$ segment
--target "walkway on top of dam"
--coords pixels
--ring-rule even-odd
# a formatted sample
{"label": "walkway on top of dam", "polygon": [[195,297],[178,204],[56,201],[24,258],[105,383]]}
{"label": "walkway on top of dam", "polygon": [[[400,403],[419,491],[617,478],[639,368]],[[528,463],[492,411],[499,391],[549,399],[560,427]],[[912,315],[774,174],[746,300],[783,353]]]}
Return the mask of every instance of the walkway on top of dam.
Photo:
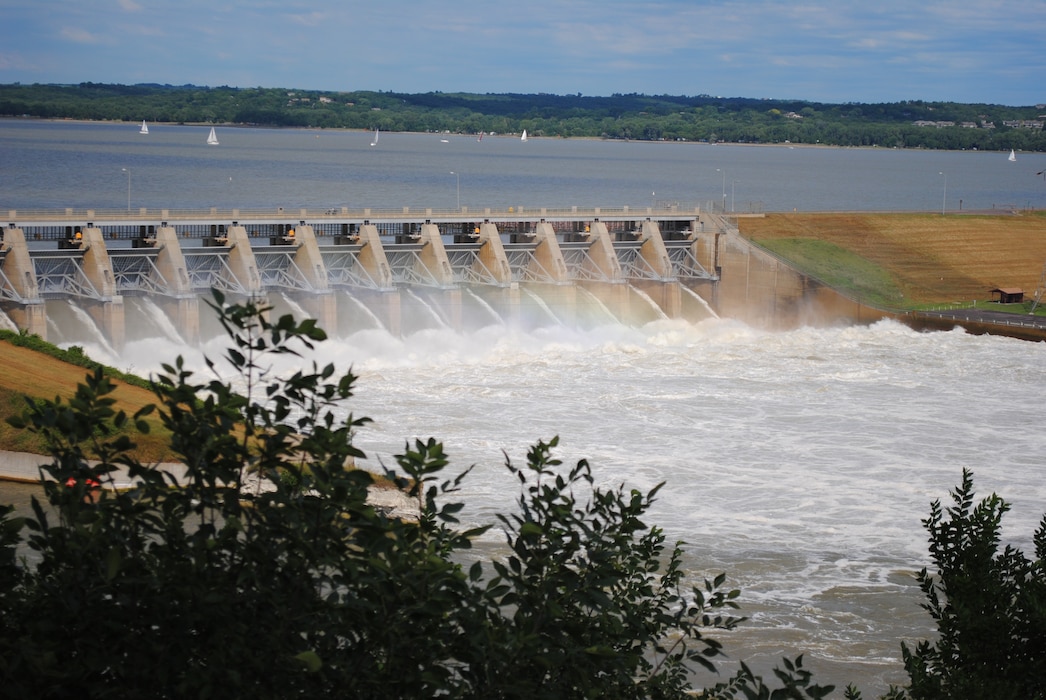
{"label": "walkway on top of dam", "polygon": [[175,224],[190,226],[217,224],[269,224],[312,225],[318,230],[342,224],[385,224],[434,222],[441,225],[470,224],[486,221],[496,223],[539,222],[543,220],[562,222],[584,222],[589,221],[620,222],[647,219],[666,221],[686,221],[700,217],[703,210],[673,205],[634,208],[627,207],[524,207],[439,209],[405,207],[397,209],[351,208],[304,208],[278,207],[266,209],[215,208],[203,209],[136,208],[132,209],[58,209],[42,210],[8,209],[2,223],[9,228],[25,225],[54,226],[98,224],[140,226]]}

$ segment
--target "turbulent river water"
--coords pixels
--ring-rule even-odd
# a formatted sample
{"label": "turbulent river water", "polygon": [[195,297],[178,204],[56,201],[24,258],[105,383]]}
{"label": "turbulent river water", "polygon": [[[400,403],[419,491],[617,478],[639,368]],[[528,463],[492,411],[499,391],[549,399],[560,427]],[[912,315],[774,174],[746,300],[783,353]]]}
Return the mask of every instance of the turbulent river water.
{"label": "turbulent river water", "polygon": [[[1046,385],[1041,344],[955,331],[920,334],[891,321],[865,326],[766,332],[728,320],[710,319],[697,324],[660,320],[637,328],[610,324],[581,331],[552,326],[519,332],[494,324],[464,334],[434,328],[401,338],[373,329],[321,343],[313,358],[359,374],[358,392],[345,408],[375,420],[357,435],[371,465],[390,464],[409,439],[432,436],[443,440],[456,470],[476,465],[460,494],[470,523],[488,523],[514,505],[517,484],[504,467],[504,453],[521,464],[531,443],[558,435],[563,460],[589,459],[600,486],[648,489],[665,482],[648,520],[685,544],[687,572],[695,583],[725,571],[729,585],[741,588],[742,613],[752,618],[738,631],[721,635],[731,658],[767,671],[780,655],[802,653],[821,679],[878,693],[904,680],[899,644],[933,634],[913,574],[929,562],[926,535],[920,524],[934,499],[946,499],[968,466],[980,493],[998,492],[1014,505],[1004,522],[1007,541],[1031,553],[1031,535],[1046,506],[1039,410]],[[177,350],[167,341],[151,340],[130,343],[121,358],[107,358],[100,346],[87,351],[146,372]],[[218,358],[220,341],[202,349],[181,349],[191,365],[202,369],[202,352]],[[478,548],[483,555],[497,555],[504,545],[494,532]]]}

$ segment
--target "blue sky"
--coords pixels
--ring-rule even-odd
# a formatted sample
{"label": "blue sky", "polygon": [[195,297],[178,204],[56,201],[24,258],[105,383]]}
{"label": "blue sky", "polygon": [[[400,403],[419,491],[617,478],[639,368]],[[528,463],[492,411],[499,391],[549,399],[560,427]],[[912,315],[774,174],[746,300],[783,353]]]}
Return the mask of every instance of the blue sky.
{"label": "blue sky", "polygon": [[401,92],[499,92],[603,95],[631,93],[797,99],[824,102],[890,102],[913,99],[1024,105],[1046,103],[1046,3],[1041,0],[791,0],[530,0],[512,3],[477,0],[159,0],[0,0],[0,83],[143,82],[332,90],[381,90]]}

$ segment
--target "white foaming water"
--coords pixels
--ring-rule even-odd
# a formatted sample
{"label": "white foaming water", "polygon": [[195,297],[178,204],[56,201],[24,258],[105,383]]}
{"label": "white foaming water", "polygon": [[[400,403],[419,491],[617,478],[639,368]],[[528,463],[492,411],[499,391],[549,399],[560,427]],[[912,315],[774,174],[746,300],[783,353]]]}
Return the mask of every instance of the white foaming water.
{"label": "white foaming water", "polygon": [[[357,394],[346,408],[376,421],[359,431],[357,442],[374,466],[386,464],[414,437],[442,439],[455,467],[476,466],[459,495],[467,504],[466,519],[492,524],[495,513],[513,507],[518,485],[503,467],[503,449],[519,465],[534,441],[560,435],[559,456],[567,463],[589,458],[599,485],[645,489],[666,482],[646,522],[664,527],[669,541],[685,540],[686,564],[694,582],[726,571],[729,585],[741,588],[742,613],[753,618],[737,632],[718,635],[731,655],[766,673],[781,655],[803,653],[820,680],[843,686],[851,680],[873,697],[904,680],[899,642],[927,638],[933,633],[912,574],[929,563],[923,519],[933,499],[947,501],[965,466],[973,470],[979,496],[996,492],[1014,505],[1003,521],[1006,541],[1032,553],[1031,536],[1046,506],[1040,409],[1045,387],[1043,344],[961,332],[918,333],[891,321],[863,327],[764,332],[733,321],[713,319],[696,324],[661,320],[636,329],[613,324],[585,332],[550,327],[519,334],[494,325],[466,335],[433,328],[399,339],[375,329],[320,344],[315,358],[358,373]],[[130,343],[122,361],[153,368],[167,347]],[[490,534],[481,550],[500,552],[501,535]],[[224,343],[217,341],[204,350],[217,359]]]}

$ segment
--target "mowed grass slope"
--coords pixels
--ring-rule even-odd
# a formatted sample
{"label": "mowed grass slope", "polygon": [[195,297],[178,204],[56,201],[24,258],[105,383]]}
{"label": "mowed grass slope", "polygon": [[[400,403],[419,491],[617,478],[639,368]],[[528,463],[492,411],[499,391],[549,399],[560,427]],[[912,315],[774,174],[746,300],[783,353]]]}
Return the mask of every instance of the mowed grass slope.
{"label": "mowed grass slope", "polygon": [[[17,430],[7,423],[7,417],[22,414],[26,407],[25,396],[35,399],[53,399],[59,395],[65,402],[74,395],[78,384],[83,383],[90,370],[66,362],[35,350],[0,340],[0,449],[41,454],[47,453],[45,447],[37,435],[25,430]],[[167,445],[169,436],[162,428],[154,413],[148,420],[151,425],[150,434],[142,436],[127,432],[139,446],[136,454],[144,461],[165,461],[172,458]],[[114,380],[117,388],[112,396],[117,400],[117,409],[122,410],[130,416],[147,404],[156,403],[155,397],[149,390]]]}
{"label": "mowed grass slope", "polygon": [[769,214],[764,217],[740,218],[738,223],[741,234],[789,259],[787,249],[801,241],[819,241],[849,252],[882,269],[902,295],[900,305],[909,306],[991,299],[991,289],[1015,287],[1023,289],[1027,298],[1034,293],[1039,284],[1046,259],[1046,211],[1019,215],[925,214],[799,213]]}

